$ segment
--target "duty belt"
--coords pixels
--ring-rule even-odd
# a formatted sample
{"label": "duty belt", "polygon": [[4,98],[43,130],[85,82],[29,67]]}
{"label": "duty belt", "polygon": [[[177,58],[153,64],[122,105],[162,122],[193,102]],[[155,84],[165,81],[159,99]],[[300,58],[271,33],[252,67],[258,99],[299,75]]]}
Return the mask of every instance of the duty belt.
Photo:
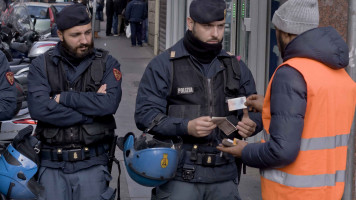
{"label": "duty belt", "polygon": [[110,146],[106,145],[97,145],[99,146],[91,147],[87,147],[72,149],[64,149],[60,148],[50,149],[41,149],[41,159],[45,160],[60,161],[70,161],[70,162],[86,160],[87,159],[101,155],[107,152]]}
{"label": "duty belt", "polygon": [[209,153],[194,153],[194,151],[192,156],[192,151],[187,151],[185,152],[186,156],[186,160],[189,160],[190,162],[191,163],[199,165],[208,166],[215,166],[224,165],[230,163],[234,161],[233,157],[229,158],[231,157],[226,156],[226,154],[222,154],[218,153],[219,154]]}

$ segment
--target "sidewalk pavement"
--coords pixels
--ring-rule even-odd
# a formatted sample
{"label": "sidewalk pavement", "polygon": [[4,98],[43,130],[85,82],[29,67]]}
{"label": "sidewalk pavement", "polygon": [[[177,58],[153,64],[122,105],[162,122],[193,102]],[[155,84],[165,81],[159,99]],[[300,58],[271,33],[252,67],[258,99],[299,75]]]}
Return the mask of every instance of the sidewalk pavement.
{"label": "sidewalk pavement", "polygon": [[[105,36],[105,31],[103,28],[99,33],[100,38],[95,40],[95,46],[109,51],[111,55],[117,59],[121,65],[121,69],[123,79],[122,84],[123,96],[118,110],[115,116],[117,124],[116,134],[120,137],[124,136],[128,132],[132,132],[138,135],[141,133],[136,127],[134,121],[134,115],[136,95],[139,82],[146,67],[150,60],[154,57],[152,47],[147,46],[141,47],[131,47],[131,41],[124,36],[116,37],[111,36],[109,37]],[[117,148],[116,151],[116,157],[120,162],[121,169],[120,184],[120,192],[121,200],[149,200],[151,195],[150,194],[152,188],[142,186],[134,182],[129,176],[125,168],[122,151]],[[240,195],[243,200],[257,200],[261,199],[259,173],[257,169],[247,167],[247,174],[242,176],[239,188]],[[114,163],[112,173],[113,179],[110,184],[111,188],[116,188],[118,173],[118,168]],[[101,27],[106,27],[103,23]]]}

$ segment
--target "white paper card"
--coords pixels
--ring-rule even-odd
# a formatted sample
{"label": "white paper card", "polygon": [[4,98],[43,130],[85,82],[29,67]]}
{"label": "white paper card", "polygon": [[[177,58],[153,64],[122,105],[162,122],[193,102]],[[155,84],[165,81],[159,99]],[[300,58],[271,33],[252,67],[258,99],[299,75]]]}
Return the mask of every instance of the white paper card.
{"label": "white paper card", "polygon": [[238,97],[240,98],[229,99],[228,101],[228,105],[229,111],[231,111],[247,108],[244,104],[246,101],[246,97]]}

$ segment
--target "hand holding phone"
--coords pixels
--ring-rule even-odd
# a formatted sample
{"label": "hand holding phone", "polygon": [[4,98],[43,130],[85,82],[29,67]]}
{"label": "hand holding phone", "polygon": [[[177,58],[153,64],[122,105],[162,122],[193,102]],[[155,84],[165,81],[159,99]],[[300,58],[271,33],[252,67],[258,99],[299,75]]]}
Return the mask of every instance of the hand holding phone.
{"label": "hand holding phone", "polygon": [[222,140],[222,144],[227,147],[231,147],[236,145],[237,144],[237,140],[235,137],[234,140],[228,139],[229,138],[225,138]]}

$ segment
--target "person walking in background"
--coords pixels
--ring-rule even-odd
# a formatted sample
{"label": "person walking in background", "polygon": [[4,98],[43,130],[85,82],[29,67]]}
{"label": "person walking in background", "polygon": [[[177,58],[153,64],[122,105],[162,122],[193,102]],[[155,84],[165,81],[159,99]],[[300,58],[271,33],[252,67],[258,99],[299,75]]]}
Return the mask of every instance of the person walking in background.
{"label": "person walking in background", "polygon": [[127,0],[119,0],[119,4],[117,12],[119,13],[118,18],[118,34],[120,35],[121,33],[124,29],[124,22],[123,24],[125,16],[125,15],[124,11],[127,5]]}
{"label": "person walking in background", "polygon": [[98,34],[100,31],[100,21],[103,21],[103,12],[104,0],[94,0],[94,3],[98,4],[96,6],[96,11],[94,27],[94,38],[100,38]]}
{"label": "person walking in background", "polygon": [[118,11],[117,13],[118,8],[119,0],[113,0],[113,8],[114,6],[113,11],[114,9],[113,18],[112,28],[113,32],[113,36],[118,36]]}
{"label": "person walking in background", "polygon": [[103,14],[104,4],[104,0],[96,0],[97,5],[95,6],[97,6],[96,9],[96,16],[97,14],[96,19],[98,19],[100,21],[104,21]]}
{"label": "person walking in background", "polygon": [[113,21],[114,9],[114,4],[113,0],[106,0],[106,14],[107,18],[106,29],[106,36],[113,36],[112,31],[111,33]]}
{"label": "person walking in background", "polygon": [[262,107],[262,96],[253,95],[247,98],[246,105],[251,106],[255,109],[262,112],[263,124],[266,131],[263,135],[263,143],[248,144],[243,141],[238,141],[236,146],[230,147],[219,146],[218,149],[241,158],[243,162],[249,166],[261,169],[262,198],[266,200],[302,200],[306,199],[315,200],[338,200],[342,198],[344,189],[346,169],[347,146],[356,104],[356,84],[347,73],[345,69],[349,62],[349,50],[347,44],[333,27],[319,27],[319,17],[318,0],[288,0],[275,12],[272,21],[276,29],[277,42],[284,63],[277,68],[269,83]]}
{"label": "person walking in background", "polygon": [[[147,17],[143,20],[142,27],[142,43],[148,43],[148,15],[147,13]],[[147,0],[144,0],[146,4],[146,11],[148,14],[148,4]]]}
{"label": "person walking in background", "polygon": [[[237,59],[222,48],[222,42],[225,30],[226,4],[224,0],[192,0],[189,11],[191,16],[186,19],[188,28],[184,37],[173,46],[156,57],[149,63],[142,77],[138,90],[136,102],[135,119],[138,129],[144,130],[150,127],[150,133],[159,138],[178,136],[182,138],[183,142],[181,152],[181,158],[174,178],[166,183],[155,188],[152,192],[152,199],[165,199],[214,200],[218,199],[231,200],[239,200],[240,198],[237,186],[241,167],[241,162],[228,154],[220,154],[216,147],[224,138],[247,137],[257,133],[262,129],[261,113],[230,111],[226,100],[242,96],[249,96],[256,93],[255,83],[252,74],[245,64]],[[214,116],[222,118],[226,124],[233,124],[231,131],[225,132],[219,128],[213,120]],[[237,124],[238,131],[234,128]]]}
{"label": "person walking in background", "polygon": [[131,44],[133,47],[137,44],[138,46],[142,46],[142,24],[143,20],[147,17],[148,13],[147,12],[147,4],[142,0],[133,0],[128,3],[126,8],[125,11],[125,19],[129,21],[131,30]]}
{"label": "person walking in background", "polygon": [[120,36],[122,23],[124,18],[122,14],[125,8],[127,3],[126,0],[114,0],[114,13],[113,26],[113,30],[114,36]]}

